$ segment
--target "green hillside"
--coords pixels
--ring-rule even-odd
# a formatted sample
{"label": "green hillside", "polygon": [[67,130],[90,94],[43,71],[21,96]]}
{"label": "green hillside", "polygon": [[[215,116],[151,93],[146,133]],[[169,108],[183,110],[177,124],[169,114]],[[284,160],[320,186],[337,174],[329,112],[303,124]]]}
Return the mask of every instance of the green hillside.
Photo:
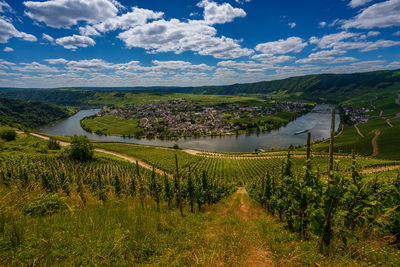
{"label": "green hillside", "polygon": [[[90,104],[110,104],[106,101],[110,98],[110,91],[121,91],[123,95],[128,91],[132,94],[149,94],[155,99],[163,95],[170,93],[179,93],[225,95],[261,95],[267,95],[275,98],[298,99],[317,101],[327,101],[340,102],[374,92],[379,94],[388,89],[400,88],[400,69],[396,70],[390,70],[348,74],[318,74],[287,78],[279,80],[250,83],[219,86],[183,87],[147,87],[134,88],[130,87],[124,88],[119,87],[115,88],[104,88],[100,87],[59,89],[21,89],[3,88],[0,92],[0,97],[12,98],[16,98],[24,100],[38,100],[62,105],[77,106],[84,106]],[[110,103],[114,103],[116,99],[112,99]]]}
{"label": "green hillside", "polygon": [[391,71],[378,71],[361,73],[345,74],[321,74],[293,77],[281,80],[265,81],[255,83],[239,84],[221,86],[187,87],[173,90],[187,93],[210,94],[268,94],[277,91],[285,91],[288,96],[296,96],[304,99],[321,100],[325,99],[337,102],[340,102],[350,98],[363,95],[372,91],[379,93],[381,91],[395,86],[400,88],[400,70],[395,70]]}
{"label": "green hillside", "polygon": [[22,123],[24,125],[30,127],[36,127],[40,125],[46,124],[52,121],[67,117],[71,115],[72,111],[66,108],[57,106],[53,104],[50,104],[37,101],[29,102],[14,99],[0,98],[0,121],[4,124]]}

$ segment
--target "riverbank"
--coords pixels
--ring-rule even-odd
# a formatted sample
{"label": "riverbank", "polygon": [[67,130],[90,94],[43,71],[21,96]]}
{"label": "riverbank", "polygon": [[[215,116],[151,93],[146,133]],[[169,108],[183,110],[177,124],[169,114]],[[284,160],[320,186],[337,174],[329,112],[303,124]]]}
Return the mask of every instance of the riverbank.
{"label": "riverbank", "polygon": [[[172,147],[176,144],[181,148],[212,152],[251,152],[257,149],[264,149],[276,151],[284,149],[289,146],[304,145],[306,138],[305,134],[294,135],[294,133],[308,128],[311,133],[313,141],[328,138],[330,126],[330,109],[334,107],[330,105],[318,105],[313,109],[317,112],[310,112],[299,117],[278,129],[265,132],[247,134],[197,137],[190,137],[175,139],[142,139],[117,136],[100,135],[86,132],[80,125],[80,120],[86,117],[96,114],[99,110],[82,110],[73,116],[65,120],[40,128],[39,132],[47,134],[60,136],[85,135],[90,139],[98,141],[117,142],[167,147]],[[340,122],[340,115],[336,116],[336,129],[338,129]]]}

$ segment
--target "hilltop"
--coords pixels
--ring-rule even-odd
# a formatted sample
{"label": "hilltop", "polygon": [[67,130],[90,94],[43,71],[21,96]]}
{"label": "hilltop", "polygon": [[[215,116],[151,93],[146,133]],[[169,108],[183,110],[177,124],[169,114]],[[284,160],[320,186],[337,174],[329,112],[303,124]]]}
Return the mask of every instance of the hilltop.
{"label": "hilltop", "polygon": [[166,87],[162,86],[142,87],[75,87],[44,89],[32,89],[0,88],[0,97],[17,98],[24,100],[37,100],[44,101],[61,105],[70,105],[77,106],[90,104],[91,101],[100,95],[109,94],[110,91],[119,91],[123,92],[130,91],[135,94],[146,93],[161,95],[172,93],[201,94],[204,95],[255,95],[260,94],[289,99],[299,99],[315,101],[329,101],[338,103],[356,97],[373,92],[379,94],[387,89],[396,88],[400,88],[400,69],[395,70],[386,70],[360,73],[344,74],[317,74],[294,77],[278,80],[249,83],[218,86],[180,87]]}

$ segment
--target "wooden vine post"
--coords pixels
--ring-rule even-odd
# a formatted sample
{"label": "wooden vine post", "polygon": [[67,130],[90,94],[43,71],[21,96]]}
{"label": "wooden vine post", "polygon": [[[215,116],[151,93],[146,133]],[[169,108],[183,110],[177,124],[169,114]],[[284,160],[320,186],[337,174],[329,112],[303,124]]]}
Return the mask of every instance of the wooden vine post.
{"label": "wooden vine post", "polygon": [[328,171],[329,179],[329,183],[332,183],[333,181],[333,153],[334,143],[335,125],[335,109],[332,109],[331,112],[331,123],[330,136],[329,155],[329,164]]}
{"label": "wooden vine post", "polygon": [[307,156],[306,161],[306,176],[308,179],[310,172],[311,164],[310,160],[311,152],[311,134],[309,131],[307,134],[307,151],[306,158]]}
{"label": "wooden vine post", "polygon": [[175,153],[176,170],[177,179],[178,185],[178,199],[179,207],[181,215],[182,217],[183,215],[183,211],[181,195],[181,193],[180,178],[179,174],[178,159],[176,154]]}

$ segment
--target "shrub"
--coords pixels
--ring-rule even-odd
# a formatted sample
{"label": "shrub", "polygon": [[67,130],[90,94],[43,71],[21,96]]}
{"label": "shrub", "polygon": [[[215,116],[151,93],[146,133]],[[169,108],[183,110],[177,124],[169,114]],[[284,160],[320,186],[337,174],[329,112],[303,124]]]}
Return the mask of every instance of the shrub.
{"label": "shrub", "polygon": [[15,130],[9,129],[7,129],[0,132],[0,137],[5,140],[8,141],[12,141],[16,139],[16,134]]}
{"label": "shrub", "polygon": [[173,149],[179,149],[180,148],[178,144],[174,144],[173,147]]}
{"label": "shrub", "polygon": [[51,138],[50,139],[48,143],[48,149],[51,150],[60,150],[61,146],[60,145],[55,139]]}
{"label": "shrub", "polygon": [[38,197],[34,200],[33,201],[25,202],[22,208],[22,210],[25,214],[29,214],[35,216],[43,216],[53,214],[64,210],[68,207],[67,206],[64,202],[63,198],[61,198],[56,194],[52,194],[48,195],[42,195]]}
{"label": "shrub", "polygon": [[71,146],[69,149],[69,156],[73,159],[83,161],[87,161],[92,159],[94,154],[93,150],[93,146],[90,142],[87,137],[83,135],[81,136],[74,135],[71,142]]}

